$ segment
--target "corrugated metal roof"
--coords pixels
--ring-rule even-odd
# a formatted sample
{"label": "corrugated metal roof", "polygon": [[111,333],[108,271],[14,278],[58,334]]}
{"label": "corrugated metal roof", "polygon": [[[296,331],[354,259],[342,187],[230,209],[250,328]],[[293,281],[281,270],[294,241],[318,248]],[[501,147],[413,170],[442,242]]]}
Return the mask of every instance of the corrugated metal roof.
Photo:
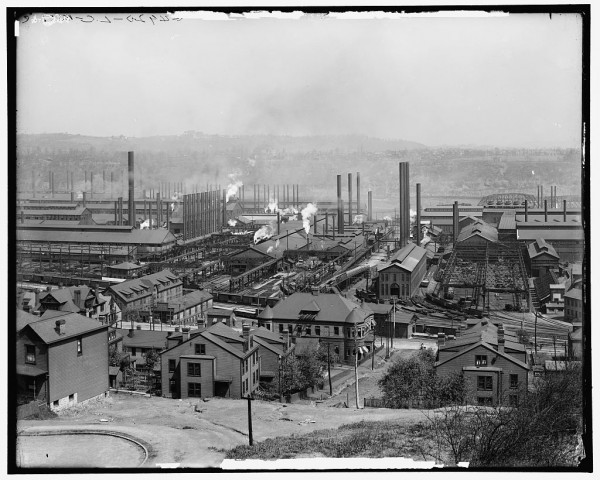
{"label": "corrugated metal roof", "polygon": [[132,293],[134,290],[142,294],[151,294],[152,287],[156,285],[161,285],[167,282],[173,281],[180,284],[182,282],[168,270],[164,270],[159,272],[139,278],[126,281],[119,284],[113,285],[108,289],[122,297],[126,294]]}
{"label": "corrugated metal roof", "polygon": [[407,245],[391,256],[389,262],[387,262],[382,266],[378,266],[378,270],[382,271],[392,266],[396,266],[408,271],[412,272],[422,259],[423,257],[427,255],[427,250],[413,243]]}
{"label": "corrugated metal roof", "polygon": [[463,228],[458,235],[457,242],[462,242],[474,236],[478,236],[483,238],[491,242],[498,242],[498,233],[497,229],[483,221],[479,221]]}
{"label": "corrugated metal roof", "polygon": [[169,231],[160,229],[156,230],[135,230],[119,232],[93,231],[76,231],[44,229],[40,228],[35,230],[21,229],[17,229],[17,241],[41,242],[64,243],[73,243],[96,244],[100,243],[109,244],[144,245],[155,245],[160,246],[175,242],[175,236]]}
{"label": "corrugated metal roof", "polygon": [[573,229],[562,229],[540,228],[534,229],[530,228],[522,229],[517,224],[517,239],[525,241],[535,240],[538,238],[543,238],[547,241],[553,241],[551,240],[560,241],[562,240],[567,241],[571,240],[574,241],[584,241],[584,233],[583,229],[571,230]]}

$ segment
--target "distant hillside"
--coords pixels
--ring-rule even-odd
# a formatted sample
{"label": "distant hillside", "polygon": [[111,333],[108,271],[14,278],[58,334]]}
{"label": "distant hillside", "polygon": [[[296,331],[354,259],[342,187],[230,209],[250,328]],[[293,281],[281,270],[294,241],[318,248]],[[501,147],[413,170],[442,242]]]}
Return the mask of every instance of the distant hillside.
{"label": "distant hillside", "polygon": [[140,150],[154,152],[186,150],[207,150],[211,149],[251,151],[257,149],[283,150],[291,152],[328,151],[332,150],[347,151],[373,151],[423,149],[428,147],[420,143],[396,139],[380,139],[361,135],[319,136],[287,136],[265,135],[239,136],[209,135],[198,132],[187,132],[181,135],[142,137],[98,137],[67,134],[63,133],[45,134],[19,134],[16,139],[21,148],[37,148],[55,150],[81,149],[92,148],[111,151]]}

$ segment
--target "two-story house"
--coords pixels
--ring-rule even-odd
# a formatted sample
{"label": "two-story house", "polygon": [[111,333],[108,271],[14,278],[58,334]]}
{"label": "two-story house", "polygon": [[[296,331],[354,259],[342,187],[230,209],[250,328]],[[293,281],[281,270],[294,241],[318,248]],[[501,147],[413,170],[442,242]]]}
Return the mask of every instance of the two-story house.
{"label": "two-story house", "polygon": [[105,395],[109,384],[108,341],[107,326],[78,314],[66,312],[60,314],[43,320],[38,317],[26,319],[18,318],[17,346],[16,351],[17,385],[19,398],[29,400],[43,400],[53,409],[59,409]]}
{"label": "two-story house", "polygon": [[186,327],[183,332],[167,339],[169,348],[161,353],[161,372],[163,396],[172,398],[207,397],[218,396],[236,398],[241,398],[250,395],[258,388],[260,379],[259,345],[251,334],[249,325],[243,325],[243,333],[241,337],[238,332],[220,323],[192,335]]}
{"label": "two-story house", "polygon": [[467,402],[479,405],[518,404],[519,398],[527,391],[529,367],[527,363],[525,346],[519,342],[515,336],[505,332],[501,323],[498,327],[484,319],[453,340],[446,341],[443,334],[439,334],[437,359],[435,366],[437,375],[447,375],[451,373],[459,373],[463,375],[467,390]]}
{"label": "two-story house", "polygon": [[268,306],[259,314],[258,319],[259,326],[278,334],[282,335],[287,332],[298,349],[303,349],[302,344],[315,343],[329,343],[333,358],[337,361],[349,364],[354,364],[356,354],[359,362],[371,352],[374,346],[374,313],[363,308],[358,304],[337,294],[321,293],[316,288],[311,293],[297,292],[281,300],[272,307]]}

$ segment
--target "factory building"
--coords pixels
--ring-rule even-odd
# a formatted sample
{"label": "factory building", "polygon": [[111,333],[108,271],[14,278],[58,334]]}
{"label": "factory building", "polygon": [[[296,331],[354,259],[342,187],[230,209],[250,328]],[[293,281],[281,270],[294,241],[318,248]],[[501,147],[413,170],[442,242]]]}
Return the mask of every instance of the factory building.
{"label": "factory building", "polygon": [[553,246],[548,243],[543,239],[540,238],[529,244],[527,251],[528,251],[528,264],[530,271],[532,277],[537,277],[544,273],[548,270],[557,268],[560,258]]}
{"label": "factory building", "polygon": [[387,300],[393,297],[398,298],[410,298],[417,290],[426,273],[427,267],[427,250],[414,244],[410,244],[402,248],[391,257],[384,265],[379,267],[378,280],[378,290],[379,298]]}
{"label": "factory building", "polygon": [[72,209],[21,209],[17,215],[19,222],[30,224],[39,224],[43,222],[47,225],[49,221],[56,222],[67,223],[72,222],[79,225],[91,225],[95,224],[92,213],[88,208],[79,207]]}

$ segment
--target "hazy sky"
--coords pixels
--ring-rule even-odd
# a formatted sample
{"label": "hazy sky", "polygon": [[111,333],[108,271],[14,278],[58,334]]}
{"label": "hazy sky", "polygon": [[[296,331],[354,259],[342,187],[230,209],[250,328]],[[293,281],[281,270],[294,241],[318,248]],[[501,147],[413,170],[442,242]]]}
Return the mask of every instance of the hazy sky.
{"label": "hazy sky", "polygon": [[307,16],[295,21],[270,18],[220,21],[193,19],[152,24],[146,14],[145,23],[124,21],[109,23],[75,21],[50,25],[30,21],[21,25],[17,54],[18,131],[22,133],[64,132],[100,136],[118,135],[135,136],[178,134],[188,130],[222,134],[362,134],[384,138],[401,138],[433,146],[465,144],[508,146],[576,147],[580,145],[581,101],[581,18],[570,15],[515,14],[493,18],[418,18],[349,20]]}

